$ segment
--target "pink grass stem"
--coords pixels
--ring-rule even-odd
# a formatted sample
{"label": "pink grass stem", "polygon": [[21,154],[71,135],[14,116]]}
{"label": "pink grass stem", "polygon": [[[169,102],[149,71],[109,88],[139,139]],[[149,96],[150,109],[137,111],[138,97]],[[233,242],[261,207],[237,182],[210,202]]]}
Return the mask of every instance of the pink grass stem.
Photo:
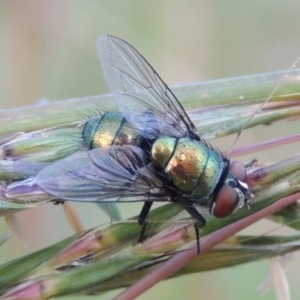
{"label": "pink grass stem", "polygon": [[259,143],[255,143],[255,144],[242,147],[240,147],[231,151],[229,155],[231,156],[229,157],[234,157],[243,155],[259,151],[268,149],[273,147],[277,147],[283,145],[300,141],[300,134],[296,134],[298,135],[286,136],[288,137],[279,138]]}
{"label": "pink grass stem", "polygon": [[[191,249],[178,253],[173,256],[168,260],[159,266],[140,280],[132,285],[113,299],[117,300],[130,300],[137,297],[162,280],[169,277],[176,272],[191,262],[198,255],[195,251],[196,248],[194,244]],[[208,251],[223,241],[250,225],[255,222],[274,213],[295,202],[300,198],[300,192],[284,198],[264,209],[256,213],[234,223],[223,228],[200,240],[201,250],[200,255]]]}

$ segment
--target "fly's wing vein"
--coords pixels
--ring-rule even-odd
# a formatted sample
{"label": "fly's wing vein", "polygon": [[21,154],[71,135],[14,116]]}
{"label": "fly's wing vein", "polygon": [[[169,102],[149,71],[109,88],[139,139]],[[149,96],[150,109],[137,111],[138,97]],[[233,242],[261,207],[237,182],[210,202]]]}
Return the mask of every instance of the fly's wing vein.
{"label": "fly's wing vein", "polygon": [[[173,93],[147,61],[128,43],[118,38],[111,36],[101,36],[98,41],[98,50],[105,78],[108,85],[111,91],[114,95],[116,101],[126,119],[147,138],[156,138],[162,133],[174,136],[192,135],[197,138],[197,131],[194,125]],[[150,123],[150,127],[145,125]]]}
{"label": "fly's wing vein", "polygon": [[100,148],[85,152],[78,152],[68,157],[58,161],[40,171],[35,178],[35,183],[48,193],[62,200],[95,202],[98,201],[104,202],[125,201],[167,201],[162,192],[161,182],[155,178],[152,168],[146,162],[146,155],[140,148],[129,145],[124,146],[115,146]]}

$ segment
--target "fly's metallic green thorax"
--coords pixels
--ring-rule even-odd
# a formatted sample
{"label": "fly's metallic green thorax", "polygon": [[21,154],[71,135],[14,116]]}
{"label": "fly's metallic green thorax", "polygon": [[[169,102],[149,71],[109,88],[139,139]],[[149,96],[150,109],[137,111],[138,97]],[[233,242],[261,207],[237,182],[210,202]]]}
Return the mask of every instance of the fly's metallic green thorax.
{"label": "fly's metallic green thorax", "polygon": [[177,139],[172,137],[162,136],[154,142],[151,152],[151,156],[157,167],[163,170],[166,176],[173,184],[177,188],[183,193],[190,196],[193,199],[197,199],[198,204],[205,203],[214,190],[218,183],[224,168],[224,162],[222,156],[212,148],[204,143],[204,142],[185,137]]}
{"label": "fly's metallic green thorax", "polygon": [[115,145],[119,145],[121,146],[126,144],[138,146],[141,140],[141,136],[138,130],[134,129],[119,112],[108,112],[101,115],[94,117],[87,121],[84,127],[82,134],[83,140],[86,145],[91,149],[108,146]]}

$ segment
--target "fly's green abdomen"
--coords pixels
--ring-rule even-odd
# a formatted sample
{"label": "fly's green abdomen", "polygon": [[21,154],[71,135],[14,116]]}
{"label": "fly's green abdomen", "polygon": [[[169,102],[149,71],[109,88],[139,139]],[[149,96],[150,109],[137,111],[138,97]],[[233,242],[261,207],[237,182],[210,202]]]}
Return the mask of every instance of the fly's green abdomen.
{"label": "fly's green abdomen", "polygon": [[194,199],[199,199],[209,196],[213,191],[219,181],[224,165],[222,156],[203,142],[191,139],[187,137],[177,139],[172,137],[164,136],[157,139],[153,145],[151,151],[152,159],[159,168],[163,169],[165,174],[180,191],[191,196]]}
{"label": "fly's green abdomen", "polygon": [[116,112],[109,112],[92,118],[86,123],[82,133],[82,136],[85,143],[90,149],[109,146],[114,145],[123,145],[127,144],[134,145],[139,145],[141,137],[138,131],[132,127],[120,113]]}

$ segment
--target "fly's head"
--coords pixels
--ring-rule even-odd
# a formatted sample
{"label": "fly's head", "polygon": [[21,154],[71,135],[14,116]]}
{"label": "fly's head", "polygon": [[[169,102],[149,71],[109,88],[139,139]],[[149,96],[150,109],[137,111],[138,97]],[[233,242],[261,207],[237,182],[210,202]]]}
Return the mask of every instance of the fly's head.
{"label": "fly's head", "polygon": [[241,162],[237,161],[232,161],[230,164],[229,169],[224,175],[223,179],[221,183],[222,185],[218,191],[211,206],[211,212],[215,217],[220,218],[226,217],[233,213],[237,209],[243,206],[249,206],[249,201],[253,196],[246,182],[246,168]]}

